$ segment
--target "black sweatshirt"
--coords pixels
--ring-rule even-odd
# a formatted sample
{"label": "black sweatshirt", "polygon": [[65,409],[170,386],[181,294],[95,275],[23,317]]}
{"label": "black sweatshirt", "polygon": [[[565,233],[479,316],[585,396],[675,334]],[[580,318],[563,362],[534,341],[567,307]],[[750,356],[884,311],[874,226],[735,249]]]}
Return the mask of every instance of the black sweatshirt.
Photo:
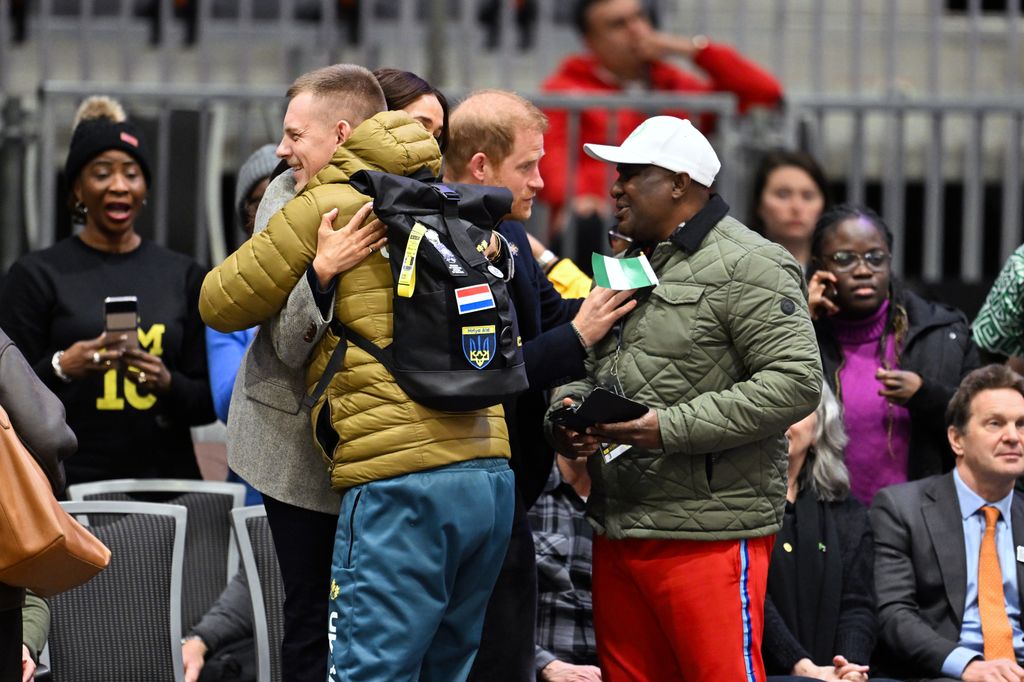
{"label": "black sweatshirt", "polygon": [[[211,422],[215,418],[207,375],[204,329],[198,310],[198,298],[204,272],[192,259],[144,240],[136,250],[119,254],[97,251],[73,236],[49,248],[23,256],[9,270],[0,299],[0,323],[42,379],[61,399],[67,411],[67,421],[79,439],[79,452],[65,462],[69,483],[125,477],[199,478],[189,426]],[[171,390],[164,396],[140,394],[117,368],[66,384],[56,377],[51,365],[52,355],[78,341],[95,338],[104,330],[104,298],[130,295],[138,297],[140,344],[143,350],[160,357],[172,375]]]}

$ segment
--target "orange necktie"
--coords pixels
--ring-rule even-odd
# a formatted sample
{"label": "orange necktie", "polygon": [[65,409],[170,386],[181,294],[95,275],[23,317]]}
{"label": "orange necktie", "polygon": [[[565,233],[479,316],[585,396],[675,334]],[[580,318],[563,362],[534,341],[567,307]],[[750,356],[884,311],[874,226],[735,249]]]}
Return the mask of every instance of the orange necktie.
{"label": "orange necktie", "polygon": [[1003,587],[1002,575],[996,548],[995,532],[1000,513],[997,508],[990,506],[983,506],[986,524],[979,557],[978,599],[984,646],[984,660],[1006,659],[1015,660],[1012,638],[1012,630],[1007,613]]}

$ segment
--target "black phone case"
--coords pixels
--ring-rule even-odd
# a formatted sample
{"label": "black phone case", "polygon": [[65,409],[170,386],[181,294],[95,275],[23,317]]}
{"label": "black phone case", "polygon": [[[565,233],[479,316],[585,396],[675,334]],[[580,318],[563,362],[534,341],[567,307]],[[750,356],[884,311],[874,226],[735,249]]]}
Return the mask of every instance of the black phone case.
{"label": "black phone case", "polygon": [[577,414],[577,409],[565,406],[552,412],[549,416],[549,420],[556,424],[562,425],[576,432],[581,432],[593,422],[588,422],[579,418]]}
{"label": "black phone case", "polygon": [[575,431],[581,432],[589,426],[599,423],[614,423],[633,420],[642,416],[648,411],[648,407],[640,403],[618,395],[604,388],[596,388],[586,397],[577,410],[556,411],[551,414],[551,420]]}

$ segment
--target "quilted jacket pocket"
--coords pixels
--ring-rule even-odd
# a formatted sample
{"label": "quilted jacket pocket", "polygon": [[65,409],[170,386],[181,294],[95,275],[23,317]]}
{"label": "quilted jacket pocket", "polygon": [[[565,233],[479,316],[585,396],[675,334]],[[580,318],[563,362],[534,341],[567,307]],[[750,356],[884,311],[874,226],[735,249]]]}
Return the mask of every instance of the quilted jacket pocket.
{"label": "quilted jacket pocket", "polygon": [[670,282],[662,282],[652,291],[650,301],[645,312],[641,332],[641,337],[646,350],[652,355],[677,359],[682,359],[688,356],[692,346],[693,336],[692,329],[697,319],[699,306],[704,293],[704,286],[694,284]]}

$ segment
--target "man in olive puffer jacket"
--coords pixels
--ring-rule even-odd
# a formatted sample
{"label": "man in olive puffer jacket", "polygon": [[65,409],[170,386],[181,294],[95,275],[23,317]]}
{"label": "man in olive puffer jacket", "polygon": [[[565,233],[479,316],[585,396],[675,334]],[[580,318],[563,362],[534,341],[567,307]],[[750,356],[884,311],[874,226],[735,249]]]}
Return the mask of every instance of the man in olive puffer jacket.
{"label": "man in olive puffer jacket", "polygon": [[[445,413],[412,402],[385,367],[353,344],[312,413],[315,439],[329,465],[332,486],[343,494],[335,541],[327,638],[331,641],[330,680],[370,680],[465,679],[478,648],[485,607],[507,549],[513,511],[514,477],[508,466],[509,439],[501,406],[469,412]],[[436,139],[406,113],[381,111],[348,131],[329,164],[306,182],[304,191],[271,218],[269,225],[209,273],[199,303],[205,323],[221,332],[251,327],[277,312],[314,258],[321,217],[338,208],[333,225],[342,227],[367,200],[347,182],[355,172],[365,169],[410,175],[425,167],[436,176],[441,162]],[[393,335],[392,296],[394,282],[389,260],[375,253],[336,278],[334,318],[381,347],[390,344]],[[307,387],[316,385],[340,339],[329,330],[314,351],[307,375]]]}
{"label": "man in olive puffer jacket", "polygon": [[765,680],[760,650],[767,571],[775,533],[780,529],[785,502],[787,457],[783,431],[817,407],[822,371],[808,312],[801,268],[783,248],[772,244],[727,215],[729,206],[709,189],[721,165],[709,142],[687,121],[661,115],[643,122],[620,147],[587,144],[584,149],[595,158],[617,164],[618,178],[612,188],[619,231],[635,240],[627,258],[645,252],[660,283],[641,292],[639,306],[589,354],[587,379],[564,386],[555,393],[553,408],[569,397],[580,398],[602,385],[651,408],[635,421],[595,425],[580,435],[556,426],[553,434],[560,452],[569,456],[591,456],[601,441],[633,446],[616,458],[593,457],[588,464],[593,483],[587,514],[595,528],[593,571],[594,616],[599,657],[605,680]]}

